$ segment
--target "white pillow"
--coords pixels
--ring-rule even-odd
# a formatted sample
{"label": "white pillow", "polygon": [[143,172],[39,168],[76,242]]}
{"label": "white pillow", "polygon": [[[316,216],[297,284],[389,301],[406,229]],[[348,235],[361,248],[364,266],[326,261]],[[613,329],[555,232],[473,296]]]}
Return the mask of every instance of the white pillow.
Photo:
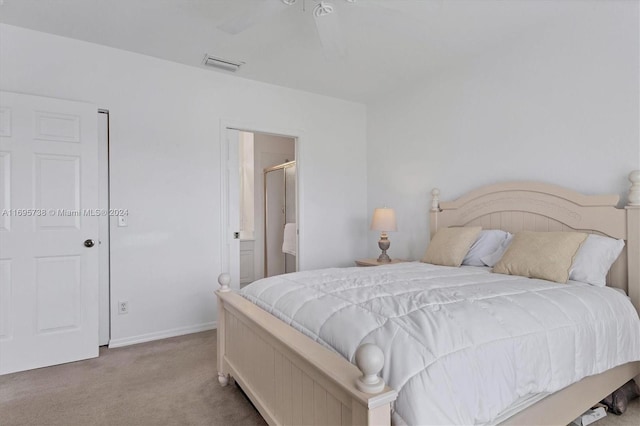
{"label": "white pillow", "polygon": [[505,231],[499,230],[482,230],[475,241],[470,248],[465,257],[461,265],[478,266],[485,266],[485,263],[480,259],[483,257],[491,254],[498,250],[501,245],[511,234]]}
{"label": "white pillow", "polygon": [[624,241],[598,235],[590,234],[578,250],[570,271],[569,279],[602,287],[606,286],[606,276],[609,270],[620,254],[624,246]]}
{"label": "white pillow", "polygon": [[484,265],[491,267],[495,266],[502,257],[510,245],[513,238],[513,234],[507,233],[508,234],[497,249],[492,253],[481,257],[481,261],[482,261]]}

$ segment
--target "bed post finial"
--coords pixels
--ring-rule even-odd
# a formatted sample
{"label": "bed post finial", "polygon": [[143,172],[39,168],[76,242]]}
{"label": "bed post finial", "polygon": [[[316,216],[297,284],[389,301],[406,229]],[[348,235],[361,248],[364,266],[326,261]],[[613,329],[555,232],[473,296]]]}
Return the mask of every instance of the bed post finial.
{"label": "bed post finial", "polygon": [[640,206],[640,170],[633,170],[629,175],[629,180],[632,184],[628,196],[628,206]]}
{"label": "bed post finial", "polygon": [[218,373],[218,378],[219,384],[223,387],[227,386],[229,382],[229,375],[222,373]]}
{"label": "bed post finial", "polygon": [[378,375],[384,365],[384,353],[377,345],[370,343],[366,343],[359,346],[355,354],[355,361],[357,366],[363,374],[356,382],[356,387],[362,392],[371,394],[381,392],[385,386],[384,380]]}
{"label": "bed post finial", "polygon": [[227,273],[221,273],[218,278],[218,282],[221,288],[218,290],[221,292],[227,292],[231,291],[229,285],[231,281],[231,276]]}
{"label": "bed post finial", "polygon": [[440,211],[439,206],[439,201],[440,191],[438,188],[434,188],[431,192],[432,198],[431,211],[435,211],[436,212]]}

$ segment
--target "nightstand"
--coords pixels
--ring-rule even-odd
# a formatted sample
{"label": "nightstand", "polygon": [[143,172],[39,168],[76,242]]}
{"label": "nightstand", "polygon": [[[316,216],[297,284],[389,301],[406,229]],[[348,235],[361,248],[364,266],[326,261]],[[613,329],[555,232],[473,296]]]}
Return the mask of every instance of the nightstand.
{"label": "nightstand", "polygon": [[378,266],[383,265],[393,264],[407,262],[406,260],[398,259],[392,259],[391,262],[379,262],[378,263],[377,258],[370,258],[366,259],[359,259],[355,261],[356,265],[362,267]]}

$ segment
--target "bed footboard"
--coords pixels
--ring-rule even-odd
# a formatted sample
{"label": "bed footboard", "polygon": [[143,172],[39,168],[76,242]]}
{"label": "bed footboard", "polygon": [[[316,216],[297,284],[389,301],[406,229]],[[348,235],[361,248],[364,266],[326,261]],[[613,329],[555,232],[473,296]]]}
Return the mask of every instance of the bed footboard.
{"label": "bed footboard", "polygon": [[327,349],[237,294],[229,291],[229,275],[221,274],[218,280],[221,286],[218,292],[217,370],[220,384],[225,386],[231,375],[249,397],[265,420],[272,425],[288,424],[305,425],[321,424],[340,425],[390,425],[390,406],[397,396],[396,391],[386,386],[378,374],[384,362],[382,351],[373,345],[364,345],[359,348],[356,357],[357,367],[337,354]]}

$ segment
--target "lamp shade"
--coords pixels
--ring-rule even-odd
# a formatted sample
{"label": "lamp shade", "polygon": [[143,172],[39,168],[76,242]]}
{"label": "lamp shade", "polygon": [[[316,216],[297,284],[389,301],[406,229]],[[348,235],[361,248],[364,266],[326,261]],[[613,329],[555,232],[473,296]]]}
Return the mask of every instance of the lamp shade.
{"label": "lamp shade", "polygon": [[392,208],[376,208],[374,211],[370,229],[384,232],[397,231],[397,228],[395,212]]}

